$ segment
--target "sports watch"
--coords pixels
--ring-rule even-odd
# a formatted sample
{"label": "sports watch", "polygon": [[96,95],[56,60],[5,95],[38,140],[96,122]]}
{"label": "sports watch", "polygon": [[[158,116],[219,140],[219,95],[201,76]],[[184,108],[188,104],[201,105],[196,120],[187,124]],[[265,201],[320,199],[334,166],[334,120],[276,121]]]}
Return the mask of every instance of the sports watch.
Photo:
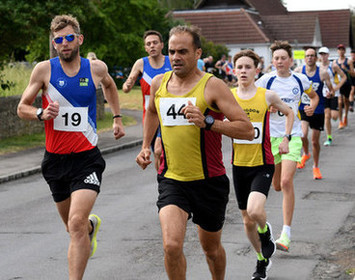
{"label": "sports watch", "polygon": [[36,116],[37,114],[37,118],[41,121],[43,121],[42,116],[43,112],[43,108],[38,108],[37,111]]}
{"label": "sports watch", "polygon": [[285,137],[289,140],[287,141],[291,141],[292,137],[292,135],[290,134],[285,134],[284,137]]}
{"label": "sports watch", "polygon": [[215,120],[211,115],[207,115],[204,120],[204,121],[206,125],[205,130],[210,130],[215,121]]}

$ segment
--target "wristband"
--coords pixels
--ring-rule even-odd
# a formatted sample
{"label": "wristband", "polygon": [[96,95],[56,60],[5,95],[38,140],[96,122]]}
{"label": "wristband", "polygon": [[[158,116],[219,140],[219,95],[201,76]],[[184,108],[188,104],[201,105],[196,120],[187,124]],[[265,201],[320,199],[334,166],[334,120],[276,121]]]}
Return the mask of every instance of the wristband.
{"label": "wristband", "polygon": [[122,118],[122,115],[118,114],[119,115],[115,115],[112,117],[113,119],[118,118]]}

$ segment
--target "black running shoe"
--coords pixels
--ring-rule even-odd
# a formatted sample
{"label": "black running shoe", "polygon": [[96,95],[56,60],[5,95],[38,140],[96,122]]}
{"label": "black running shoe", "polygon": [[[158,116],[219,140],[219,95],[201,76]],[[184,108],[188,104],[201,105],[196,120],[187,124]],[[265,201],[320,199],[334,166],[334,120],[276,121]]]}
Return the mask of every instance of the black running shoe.
{"label": "black running shoe", "polygon": [[257,263],[256,270],[252,276],[251,280],[267,280],[268,278],[268,277],[267,273],[271,267],[272,263],[271,260],[267,259],[265,259],[261,261],[258,260]]}
{"label": "black running shoe", "polygon": [[266,223],[267,227],[267,231],[264,233],[260,233],[258,232],[260,238],[261,244],[261,250],[264,258],[268,259],[275,253],[276,249],[276,245],[273,237],[271,225],[267,222]]}

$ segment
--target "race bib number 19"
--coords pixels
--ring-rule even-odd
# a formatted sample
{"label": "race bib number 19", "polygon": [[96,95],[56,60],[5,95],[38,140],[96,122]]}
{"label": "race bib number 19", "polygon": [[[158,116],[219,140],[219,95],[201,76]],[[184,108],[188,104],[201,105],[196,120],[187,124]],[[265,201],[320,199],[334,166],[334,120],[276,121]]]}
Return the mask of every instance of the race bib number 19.
{"label": "race bib number 19", "polygon": [[185,116],[182,112],[182,109],[187,105],[189,100],[193,105],[196,105],[196,98],[161,98],[159,104],[161,117],[163,126],[175,126],[194,125],[194,123],[189,123]]}
{"label": "race bib number 19", "polygon": [[83,132],[86,131],[87,126],[88,122],[88,107],[60,107],[58,116],[54,119],[54,130],[65,131],[79,132]]}

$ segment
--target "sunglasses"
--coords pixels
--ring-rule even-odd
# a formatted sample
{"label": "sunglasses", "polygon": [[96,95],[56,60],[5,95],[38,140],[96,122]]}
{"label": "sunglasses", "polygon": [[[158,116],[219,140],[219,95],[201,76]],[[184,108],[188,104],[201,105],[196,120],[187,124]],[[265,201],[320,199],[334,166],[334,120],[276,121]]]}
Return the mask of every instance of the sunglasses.
{"label": "sunglasses", "polygon": [[77,34],[69,34],[63,37],[57,37],[53,39],[56,44],[62,44],[64,37],[68,42],[72,42],[74,40],[75,36],[80,36]]}

